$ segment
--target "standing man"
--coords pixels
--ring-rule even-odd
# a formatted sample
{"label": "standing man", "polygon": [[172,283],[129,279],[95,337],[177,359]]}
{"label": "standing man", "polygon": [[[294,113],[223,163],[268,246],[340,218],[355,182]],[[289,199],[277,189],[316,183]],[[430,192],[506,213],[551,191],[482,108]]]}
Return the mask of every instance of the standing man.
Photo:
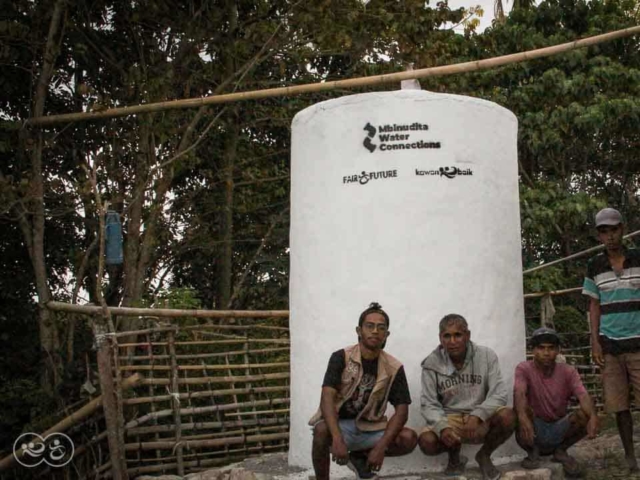
{"label": "standing man", "polygon": [[603,366],[603,382],[605,402],[605,408],[608,413],[615,413],[618,430],[624,448],[626,461],[631,473],[639,470],[634,450],[632,417],[630,411],[629,388],[631,384],[636,394],[636,398],[640,398],[640,251],[625,248],[622,243],[624,229],[622,215],[614,208],[606,208],[596,213],[595,222],[598,238],[605,247],[605,251],[590,260],[582,292],[590,297],[589,309],[591,326],[591,338],[593,359],[598,365]]}
{"label": "standing man", "polygon": [[[386,455],[395,456],[408,454],[415,448],[417,440],[415,431],[404,427],[408,417],[408,407],[411,401],[404,369],[401,363],[383,350],[389,335],[389,317],[378,303],[372,303],[360,316],[356,330],[359,343],[334,352],[330,358],[323,382],[320,407],[309,423],[313,428],[312,459],[317,480],[328,480],[330,469],[330,453],[338,464],[347,465],[355,472],[358,479],[378,479],[376,472],[380,470]],[[394,413],[388,421],[385,415],[388,402],[394,406]]]}
{"label": "standing man", "polygon": [[459,314],[448,314],[439,322],[440,344],[422,363],[422,379],[421,410],[427,424],[419,436],[418,443],[424,455],[436,455],[447,452],[449,461],[444,473],[451,475],[460,475],[464,470],[468,459],[459,453],[463,443],[483,444],[475,457],[486,480],[498,480],[501,474],[491,461],[492,452],[510,437],[515,427],[515,415],[512,409],[506,407],[507,399],[507,390],[503,382],[496,353],[489,348],[478,345],[470,341],[470,333],[466,320]]}
{"label": "standing man", "polygon": [[[581,470],[576,460],[567,453],[567,449],[587,435],[591,439],[595,438],[598,430],[598,418],[593,404],[575,368],[565,363],[555,363],[560,347],[560,339],[554,329],[542,327],[534,331],[531,338],[531,345],[533,352],[533,360],[521,362],[516,368],[514,386],[514,402],[518,420],[516,439],[518,443],[529,455],[522,462],[523,468],[534,469],[539,467],[539,455],[553,455],[553,459],[561,463],[567,476],[578,476]],[[573,396],[579,401],[580,408],[572,413],[567,415],[568,402]]]}

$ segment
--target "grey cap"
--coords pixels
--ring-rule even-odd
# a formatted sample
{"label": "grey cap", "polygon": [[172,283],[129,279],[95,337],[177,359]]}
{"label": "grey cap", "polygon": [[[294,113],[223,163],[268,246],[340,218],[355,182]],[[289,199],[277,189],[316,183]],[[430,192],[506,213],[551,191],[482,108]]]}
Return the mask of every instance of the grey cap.
{"label": "grey cap", "polygon": [[623,223],[622,214],[621,216],[620,212],[612,208],[604,208],[597,213],[595,217],[595,224],[596,228],[603,226],[613,226],[618,225]]}
{"label": "grey cap", "polygon": [[538,346],[543,343],[551,343],[556,345],[560,345],[560,339],[557,333],[554,329],[546,327],[542,327],[535,330],[532,334],[530,342],[532,347]]}

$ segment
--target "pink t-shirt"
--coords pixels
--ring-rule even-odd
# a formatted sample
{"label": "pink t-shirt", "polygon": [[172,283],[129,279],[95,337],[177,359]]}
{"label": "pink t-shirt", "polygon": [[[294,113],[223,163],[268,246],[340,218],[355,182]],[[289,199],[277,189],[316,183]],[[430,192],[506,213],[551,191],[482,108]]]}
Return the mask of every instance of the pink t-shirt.
{"label": "pink t-shirt", "polygon": [[536,417],[548,422],[556,421],[566,415],[568,403],[572,396],[578,399],[587,393],[576,369],[569,365],[561,363],[557,363],[551,376],[546,378],[540,369],[536,367],[534,360],[522,362],[516,366],[514,388],[516,394],[520,391],[526,392],[528,402]]}

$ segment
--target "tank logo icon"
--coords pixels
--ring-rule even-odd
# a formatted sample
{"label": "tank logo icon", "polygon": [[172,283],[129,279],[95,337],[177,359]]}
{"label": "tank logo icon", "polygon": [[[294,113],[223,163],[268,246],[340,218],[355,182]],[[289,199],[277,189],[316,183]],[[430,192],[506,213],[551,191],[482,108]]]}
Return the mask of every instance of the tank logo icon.
{"label": "tank logo icon", "polygon": [[14,443],[13,450],[14,459],[24,467],[33,468],[44,462],[51,467],[62,467],[68,464],[72,460],[75,450],[73,442],[68,436],[62,433],[52,433],[44,438],[38,434],[29,432],[19,436]]}
{"label": "tank logo icon", "polygon": [[416,176],[436,176],[445,177],[449,179],[453,179],[457,176],[471,176],[474,174],[470,168],[462,169],[453,166],[451,167],[441,167],[437,170],[434,169],[430,170],[424,170],[416,169],[415,172]]}
{"label": "tank logo icon", "polygon": [[369,172],[363,171],[359,174],[349,175],[343,177],[343,184],[354,184],[365,185],[373,180],[380,180],[392,178],[397,178],[398,174],[397,170],[389,170],[387,171]]}
{"label": "tank logo icon", "polygon": [[373,126],[368,122],[367,123],[364,128],[368,133],[368,135],[365,139],[363,143],[364,147],[366,148],[372,153],[376,150],[376,145],[372,143],[371,139],[374,138],[375,135],[377,131],[375,127]]}
{"label": "tank logo icon", "polygon": [[[376,127],[369,122],[367,122],[363,129],[368,133],[362,144],[371,154],[377,150],[383,152],[401,150],[426,149],[440,149],[442,146],[440,141],[426,141],[420,137],[426,135],[429,131],[429,125],[419,122],[396,124],[381,124]],[[377,143],[373,143],[377,136]]]}

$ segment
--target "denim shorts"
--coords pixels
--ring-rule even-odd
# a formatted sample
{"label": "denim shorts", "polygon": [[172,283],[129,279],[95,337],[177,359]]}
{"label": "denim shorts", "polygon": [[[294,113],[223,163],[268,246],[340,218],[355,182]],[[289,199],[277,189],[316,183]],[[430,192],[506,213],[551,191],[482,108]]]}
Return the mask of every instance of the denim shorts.
{"label": "denim shorts", "polygon": [[554,422],[548,422],[536,417],[534,418],[535,444],[544,448],[554,448],[560,445],[563,441],[570,425],[569,415],[566,416]]}
{"label": "denim shorts", "polygon": [[363,431],[358,429],[355,423],[355,419],[340,419],[338,423],[345,442],[349,451],[371,450],[382,437],[385,430],[371,431]]}

